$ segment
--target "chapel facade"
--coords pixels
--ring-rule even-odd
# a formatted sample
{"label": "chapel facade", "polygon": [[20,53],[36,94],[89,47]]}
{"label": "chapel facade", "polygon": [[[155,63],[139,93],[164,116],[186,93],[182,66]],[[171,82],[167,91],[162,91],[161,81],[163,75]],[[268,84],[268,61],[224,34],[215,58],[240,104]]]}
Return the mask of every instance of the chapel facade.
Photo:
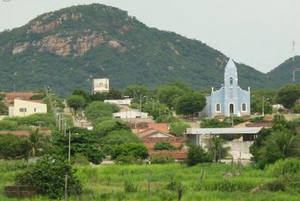
{"label": "chapel facade", "polygon": [[250,115],[251,110],[250,101],[250,87],[248,87],[248,91],[242,89],[238,85],[238,79],[237,68],[233,60],[230,58],[225,68],[224,77],[224,85],[220,89],[215,91],[213,87],[211,94],[206,97],[206,116],[211,117],[220,116],[224,116],[228,117],[233,115],[236,116],[241,116]]}

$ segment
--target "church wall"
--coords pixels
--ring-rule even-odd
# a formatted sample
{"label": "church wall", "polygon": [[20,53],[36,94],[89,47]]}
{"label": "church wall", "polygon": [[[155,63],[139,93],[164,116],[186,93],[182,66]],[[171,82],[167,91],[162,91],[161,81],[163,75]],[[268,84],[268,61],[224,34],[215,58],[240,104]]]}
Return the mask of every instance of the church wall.
{"label": "church wall", "polygon": [[[241,115],[248,115],[251,113],[250,109],[251,111],[250,95],[250,91],[248,91],[242,90],[239,86],[238,90],[239,96],[239,109],[241,113]],[[246,112],[243,112],[242,109],[242,104],[245,103],[246,103]]]}
{"label": "church wall", "polygon": [[[221,89],[212,93],[210,102],[211,102],[210,108],[211,112],[211,115],[209,116],[214,116],[223,115],[224,113],[224,88],[222,87]],[[217,112],[216,109],[216,104],[220,103],[218,104],[220,104],[221,108],[220,112]]]}

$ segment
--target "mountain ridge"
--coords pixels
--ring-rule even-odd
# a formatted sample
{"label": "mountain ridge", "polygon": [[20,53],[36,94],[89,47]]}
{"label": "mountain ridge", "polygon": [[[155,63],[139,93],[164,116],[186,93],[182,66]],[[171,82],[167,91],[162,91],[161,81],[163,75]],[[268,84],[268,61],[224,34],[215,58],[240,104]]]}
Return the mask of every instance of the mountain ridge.
{"label": "mountain ridge", "polygon": [[[0,79],[4,81],[0,86],[0,91],[7,91],[12,90],[12,86],[16,85],[18,90],[30,90],[49,85],[59,94],[64,96],[69,93],[75,88],[82,88],[86,90],[91,90],[92,79],[99,77],[110,77],[112,87],[122,89],[129,85],[143,85],[153,88],[160,85],[175,81],[181,81],[189,84],[198,89],[222,86],[224,69],[228,57],[221,52],[200,41],[188,38],[172,32],[162,31],[155,28],[149,28],[144,24],[120,9],[99,4],[88,5],[74,6],[43,14],[32,20],[24,26],[0,33],[0,68],[2,72]],[[240,85],[244,88],[250,86],[255,89],[262,88],[272,88],[274,84],[270,76],[244,64],[237,63]]]}

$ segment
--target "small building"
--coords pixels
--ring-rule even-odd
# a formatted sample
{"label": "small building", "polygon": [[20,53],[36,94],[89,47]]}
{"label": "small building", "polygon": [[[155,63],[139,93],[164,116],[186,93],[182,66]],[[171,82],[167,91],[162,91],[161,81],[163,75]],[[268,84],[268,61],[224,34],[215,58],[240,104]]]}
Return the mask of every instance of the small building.
{"label": "small building", "polygon": [[186,136],[189,141],[194,144],[202,147],[205,148],[207,144],[207,141],[212,137],[216,136],[229,135],[240,136],[240,138],[237,138],[233,140],[228,140],[226,144],[226,146],[230,147],[230,151],[229,152],[235,161],[236,160],[240,159],[249,160],[252,156],[249,149],[255,139],[262,128],[260,127],[245,127],[243,128],[188,128],[187,131]]}
{"label": "small building", "polygon": [[145,119],[149,118],[148,115],[148,113],[142,112],[139,110],[130,110],[126,111],[122,111],[115,113],[113,113],[113,117],[122,119],[126,120],[127,119]]}
{"label": "small building", "polygon": [[94,79],[93,82],[93,91],[94,95],[96,93],[105,93],[109,92],[109,79],[107,78],[103,78],[99,79]]}
{"label": "small building", "polygon": [[132,105],[131,104],[131,100],[133,99],[120,99],[116,100],[104,100],[105,103],[115,104],[121,107],[128,106]]}
{"label": "small building", "polygon": [[32,101],[22,100],[18,99],[14,99],[14,101],[13,106],[10,106],[9,109],[9,117],[22,117],[34,114],[41,113],[47,113],[47,106],[46,104]]}
{"label": "small building", "polygon": [[167,133],[169,132],[169,125],[166,123],[154,123],[144,122],[141,122],[137,123],[129,123],[128,125],[134,133],[140,133],[146,130],[151,128],[154,129],[155,129],[162,132]]}
{"label": "small building", "polygon": [[243,90],[238,84],[238,79],[237,68],[233,60],[230,58],[225,68],[224,77],[224,85],[220,89],[215,91],[213,87],[212,90],[211,95],[207,96],[206,99],[207,104],[205,110],[206,116],[211,117],[220,116],[224,116],[228,117],[232,115],[241,116],[245,116],[250,115],[251,110],[250,103],[250,86],[247,91]]}

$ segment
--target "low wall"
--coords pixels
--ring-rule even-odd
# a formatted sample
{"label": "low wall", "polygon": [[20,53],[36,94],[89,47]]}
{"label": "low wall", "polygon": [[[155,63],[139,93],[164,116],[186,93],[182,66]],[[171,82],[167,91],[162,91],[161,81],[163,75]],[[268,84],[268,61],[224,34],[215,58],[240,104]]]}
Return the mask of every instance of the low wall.
{"label": "low wall", "polygon": [[247,141],[231,141],[227,142],[225,146],[231,147],[229,152],[232,156],[234,160],[241,159],[250,160],[252,156],[252,154],[250,152],[250,147],[253,142]]}
{"label": "low wall", "polygon": [[29,186],[5,186],[4,189],[4,193],[6,197],[17,198],[30,198],[35,196],[36,194],[36,192],[34,188]]}

